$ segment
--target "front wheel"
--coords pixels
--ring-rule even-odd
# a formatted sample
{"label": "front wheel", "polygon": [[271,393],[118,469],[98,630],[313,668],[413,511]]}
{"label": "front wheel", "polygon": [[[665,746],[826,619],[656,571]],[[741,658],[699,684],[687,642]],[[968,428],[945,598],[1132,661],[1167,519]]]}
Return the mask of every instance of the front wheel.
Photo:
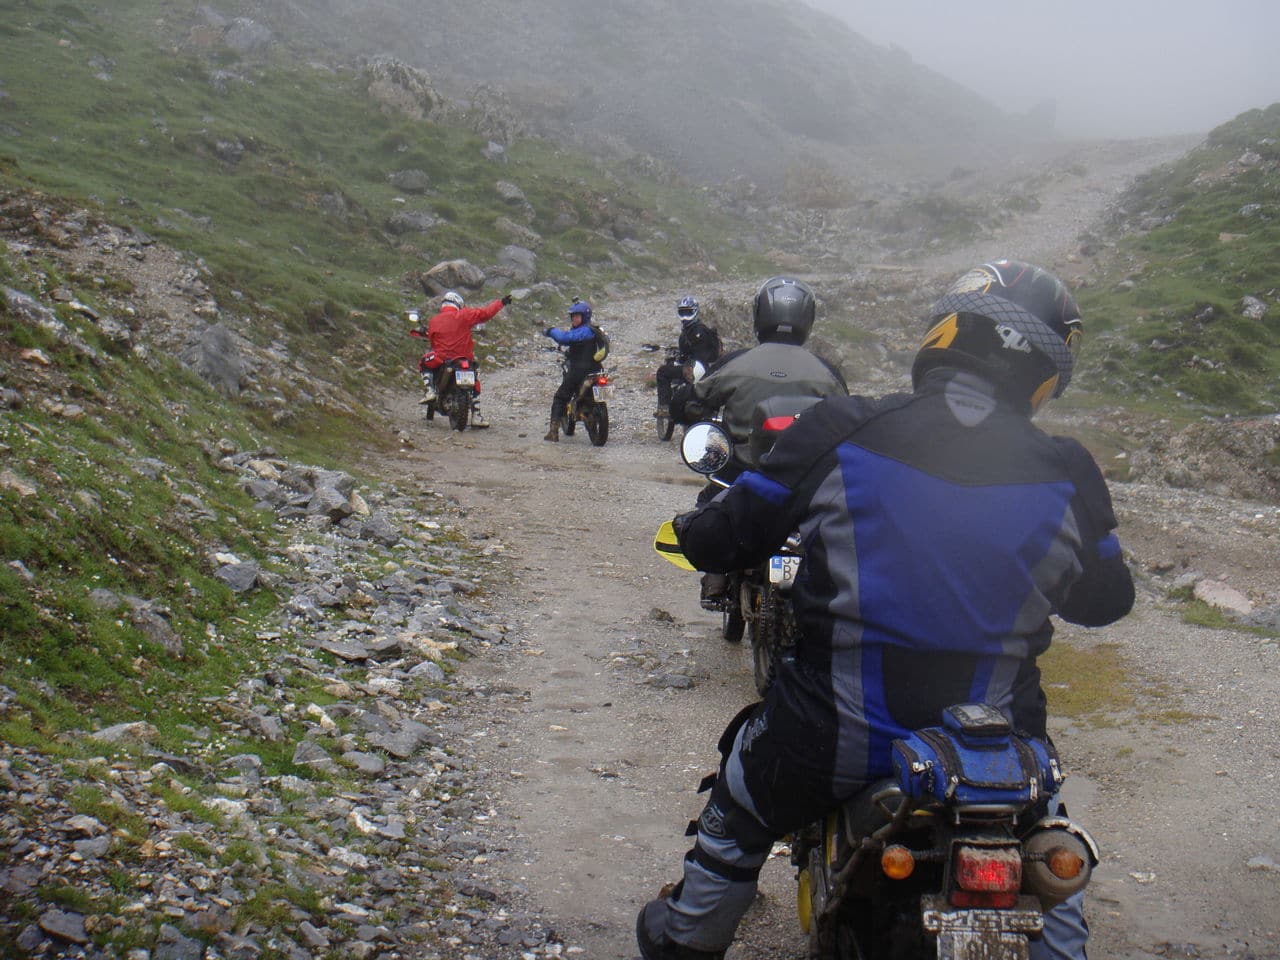
{"label": "front wheel", "polygon": [[604,446],[608,439],[609,425],[607,406],[602,403],[595,403],[587,412],[584,423],[591,444],[598,447]]}
{"label": "front wheel", "polygon": [[655,426],[657,437],[659,441],[669,441],[673,434],[675,426],[674,421],[664,407],[655,416]]}

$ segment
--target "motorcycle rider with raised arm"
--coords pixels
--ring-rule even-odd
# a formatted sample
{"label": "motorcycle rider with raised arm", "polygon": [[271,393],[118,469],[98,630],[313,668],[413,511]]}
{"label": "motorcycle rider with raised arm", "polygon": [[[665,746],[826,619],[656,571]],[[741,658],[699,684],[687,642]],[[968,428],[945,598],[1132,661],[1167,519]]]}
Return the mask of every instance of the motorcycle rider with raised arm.
{"label": "motorcycle rider with raised arm", "polygon": [[[961,702],[989,702],[1027,735],[1047,738],[1046,704],[1036,661],[1052,640],[1051,614],[1091,628],[1110,624],[1130,612],[1135,590],[1115,533],[1117,524],[1106,482],[1090,454],[1075,440],[1047,435],[1031,423],[1034,413],[1069,385],[1083,324],[1073,297],[1055,276],[1033,265],[1003,260],[982,264],[960,277],[934,306],[912,369],[913,392],[875,399],[861,396],[824,400],[803,413],[758,464],[721,495],[674,520],[680,549],[698,569],[728,571],[760,562],[798,529],[806,555],[791,592],[800,634],[793,658],[782,662],[765,698],[736,717],[721,739],[722,761],[678,886],[646,904],[637,920],[637,939],[645,960],[703,960],[722,957],[755,893],[757,878],[775,840],[822,817],[870,782],[890,774],[890,741],[938,721],[944,707]],[[1046,913],[1043,938],[1031,943],[1031,960],[1084,960],[1087,931],[1079,893]]]}
{"label": "motorcycle rider with raised arm", "polygon": [[718,332],[700,319],[700,308],[697,300],[692,296],[684,296],[677,302],[677,313],[682,327],[677,344],[678,355],[674,360],[659,367],[656,376],[658,415],[666,415],[671,399],[673,387],[686,379],[685,368],[696,361],[706,369],[721,356],[722,346]]}
{"label": "motorcycle rider with raised arm", "polygon": [[567,311],[571,326],[567,330],[549,326],[542,332],[558,345],[567,348],[562,381],[554,394],[551,405],[549,429],[543,440],[558,443],[561,420],[570,402],[585,378],[601,369],[601,363],[595,359],[596,348],[595,333],[591,326],[592,308],[588,302],[576,299]]}
{"label": "motorcycle rider with raised arm", "polygon": [[[463,296],[451,290],[445,293],[439,310],[426,324],[426,335],[431,344],[430,361],[425,358],[419,369],[433,370],[432,382],[428,384],[428,392],[423,401],[435,400],[435,374],[446,361],[465,358],[476,368],[473,329],[491,319],[513,301],[510,293],[479,308],[467,308]],[[480,381],[477,370],[475,389],[477,397],[472,406],[471,429],[484,429],[490,426],[479,408]]]}
{"label": "motorcycle rider with raised arm", "polygon": [[[728,482],[750,464],[749,438],[756,405],[762,400],[778,396],[802,396],[819,398],[848,395],[845,380],[837,367],[803,347],[816,320],[816,299],[811,289],[801,281],[787,277],[772,277],[759,286],[752,303],[753,329],[759,345],[723,355],[698,382],[677,385],[671,400],[671,415],[675,420],[687,423],[721,412],[722,425],[734,443],[735,460],[718,476]],[[702,578],[702,606],[713,608],[725,591],[726,581],[721,572],[712,572]],[[710,483],[699,496],[699,503],[715,495],[720,488]]]}

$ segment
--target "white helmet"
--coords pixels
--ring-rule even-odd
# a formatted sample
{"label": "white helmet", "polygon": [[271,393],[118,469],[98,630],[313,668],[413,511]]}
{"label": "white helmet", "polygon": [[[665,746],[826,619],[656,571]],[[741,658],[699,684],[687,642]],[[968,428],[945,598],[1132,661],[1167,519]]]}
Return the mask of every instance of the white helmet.
{"label": "white helmet", "polygon": [[444,294],[443,299],[442,308],[445,306],[451,306],[458,310],[464,307],[464,300],[461,295],[454,291],[449,291]]}

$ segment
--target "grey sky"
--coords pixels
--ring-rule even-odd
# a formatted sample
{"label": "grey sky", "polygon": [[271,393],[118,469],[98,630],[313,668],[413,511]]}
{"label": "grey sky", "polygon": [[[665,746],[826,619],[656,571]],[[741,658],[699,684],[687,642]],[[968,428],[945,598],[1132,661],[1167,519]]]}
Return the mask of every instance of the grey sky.
{"label": "grey sky", "polygon": [[1204,132],[1244,111],[1280,100],[1280,0],[1025,0],[1006,4],[934,0],[804,0],[812,6],[841,16],[856,32],[879,44],[900,46],[917,62],[936,70],[1011,111],[1021,111],[1048,97],[1057,100],[1057,130],[1062,135],[1120,137]]}

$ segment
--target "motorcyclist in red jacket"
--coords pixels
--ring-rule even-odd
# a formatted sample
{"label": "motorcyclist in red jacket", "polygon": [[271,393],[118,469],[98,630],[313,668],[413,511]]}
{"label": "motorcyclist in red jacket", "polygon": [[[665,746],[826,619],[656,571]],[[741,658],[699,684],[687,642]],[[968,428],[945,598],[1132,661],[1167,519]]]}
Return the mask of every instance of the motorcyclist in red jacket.
{"label": "motorcyclist in red jacket", "polygon": [[[432,370],[433,376],[427,386],[427,394],[423,402],[435,399],[435,373],[446,361],[465,357],[476,368],[473,328],[490,320],[513,300],[510,293],[479,308],[467,308],[462,296],[454,291],[447,291],[439,310],[426,324],[426,335],[432,347],[419,364],[420,371]],[[483,429],[489,426],[479,407],[478,397],[481,388],[477,371],[476,390],[477,398],[472,410],[471,423],[472,429]]]}

